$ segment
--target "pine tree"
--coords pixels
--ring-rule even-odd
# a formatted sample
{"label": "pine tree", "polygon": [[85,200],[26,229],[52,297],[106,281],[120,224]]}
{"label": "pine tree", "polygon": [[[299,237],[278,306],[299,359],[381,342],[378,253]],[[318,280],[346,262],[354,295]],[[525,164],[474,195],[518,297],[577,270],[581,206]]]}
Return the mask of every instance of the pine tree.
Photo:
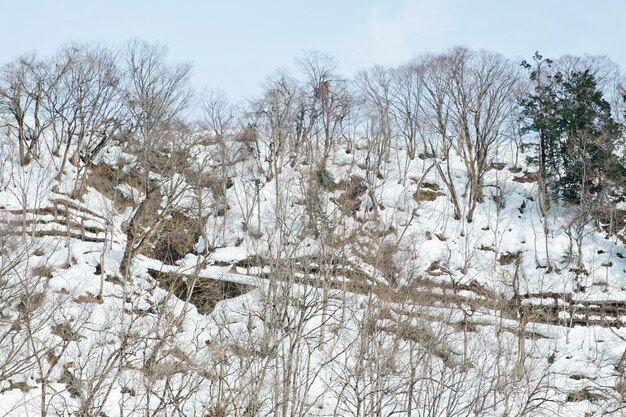
{"label": "pine tree", "polygon": [[614,155],[614,145],[621,132],[621,126],[612,118],[610,106],[597,86],[595,79],[588,69],[582,72],[573,72],[567,77],[557,74],[557,85],[560,89],[559,94],[558,109],[560,129],[564,133],[563,160],[563,174],[560,179],[561,195],[567,201],[580,203],[602,191],[606,181],[617,180],[624,175],[624,170]]}
{"label": "pine tree", "polygon": [[[525,62],[524,67],[531,69],[530,79],[536,82],[535,90],[520,101],[523,116],[527,122],[525,132],[538,132],[540,143],[537,158],[542,176],[545,180],[547,190],[554,199],[572,203],[587,203],[596,198],[606,188],[607,182],[615,182],[625,177],[625,169],[614,153],[615,143],[621,133],[623,127],[612,118],[610,105],[604,98],[592,73],[588,70],[571,72],[566,74],[559,72],[540,80],[540,73]],[[539,69],[541,62],[551,63],[536,53],[535,60]]]}

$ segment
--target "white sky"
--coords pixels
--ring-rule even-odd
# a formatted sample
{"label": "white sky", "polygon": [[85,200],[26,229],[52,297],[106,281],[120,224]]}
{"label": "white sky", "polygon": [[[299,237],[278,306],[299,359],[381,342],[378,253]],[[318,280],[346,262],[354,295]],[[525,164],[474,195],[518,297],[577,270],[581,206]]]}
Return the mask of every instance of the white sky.
{"label": "white sky", "polygon": [[150,41],[159,41],[170,48],[172,59],[194,63],[193,81],[196,87],[220,88],[237,100],[258,94],[260,82],[273,70],[292,66],[293,60],[304,50],[315,49],[336,56],[345,74],[350,75],[357,70],[376,63],[391,65],[399,64],[422,52],[436,52],[457,45],[495,50],[515,59],[530,58],[536,49],[549,58],[566,53],[577,54],[587,53],[608,55],[621,66],[626,66],[626,32],[622,27],[626,11],[626,1],[622,0],[454,0],[223,0],[23,0],[4,2],[0,11],[0,36],[3,40],[0,50],[0,62],[4,63],[22,53],[35,50],[45,54],[70,41],[100,41],[106,43],[121,43],[134,37]]}

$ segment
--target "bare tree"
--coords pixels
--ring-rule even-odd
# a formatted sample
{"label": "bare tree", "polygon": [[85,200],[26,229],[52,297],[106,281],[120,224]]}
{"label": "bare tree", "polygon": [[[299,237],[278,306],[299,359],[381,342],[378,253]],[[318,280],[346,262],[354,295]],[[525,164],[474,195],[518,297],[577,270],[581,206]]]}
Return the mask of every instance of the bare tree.
{"label": "bare tree", "polygon": [[369,151],[367,156],[368,164],[377,176],[381,176],[381,166],[389,161],[393,135],[392,126],[392,107],[396,97],[395,85],[392,71],[380,66],[376,66],[371,69],[359,72],[356,79],[356,85],[361,94],[362,101],[369,109],[369,117],[371,127],[366,139],[371,142],[368,146]]}
{"label": "bare tree", "polygon": [[[233,164],[237,155],[237,144],[235,139],[238,132],[237,109],[229,101],[225,94],[220,91],[208,91],[202,96],[203,119],[201,123],[202,128],[208,132],[207,147],[203,149],[210,155],[203,155],[210,159],[200,164],[204,166],[209,165],[213,168],[212,172],[204,172],[200,173],[216,180],[211,181],[210,187],[215,195],[217,206],[215,210],[216,217],[222,217],[221,228],[221,233],[217,232],[214,236],[219,236],[221,242],[225,242],[227,226],[229,216],[228,189],[232,184],[231,178],[234,174]],[[212,148],[217,148],[216,152],[212,152]],[[205,244],[209,244],[205,235]],[[198,188],[198,192],[202,191]]]}
{"label": "bare tree", "polygon": [[126,244],[123,257],[120,266],[120,272],[125,279],[130,279],[132,261],[136,254],[146,247],[175,210],[181,208],[181,204],[192,188],[187,178],[193,166],[190,150],[193,145],[195,137],[185,124],[179,123],[166,130],[162,125],[158,137],[155,131],[151,132],[152,136],[149,149],[147,142],[142,149],[143,158],[140,167],[143,197],[125,224]]}
{"label": "bare tree", "polygon": [[47,90],[50,86],[50,81],[47,76],[44,63],[34,53],[22,57],[4,66],[2,70],[0,81],[0,109],[11,116],[6,125],[16,132],[21,165],[27,165],[38,148],[40,138],[50,120],[44,115],[44,100]]}
{"label": "bare tree", "polygon": [[120,85],[121,74],[118,68],[116,54],[109,49],[87,45],[71,45],[62,50],[60,57],[61,62],[67,63],[67,67],[55,88],[59,88],[67,95],[62,107],[53,109],[55,118],[62,119],[61,125],[67,126],[66,146],[60,172],[62,173],[70,148],[74,148],[70,160],[78,168],[72,195],[77,195],[81,187],[82,178],[86,171],[106,148],[115,133],[121,126],[121,109],[122,103]]}
{"label": "bare tree", "polygon": [[[145,196],[127,223],[127,243],[120,269],[125,278],[130,278],[130,265],[135,254],[144,245],[187,190],[184,174],[174,175],[184,172],[184,167],[189,167],[189,149],[192,139],[187,128],[178,121],[182,111],[189,106],[192,93],[189,83],[190,66],[186,64],[170,65],[166,63],[167,49],[159,45],[153,45],[138,41],[130,41],[127,47],[126,56],[126,70],[125,103],[130,113],[133,126],[132,131],[138,134],[139,145],[135,150],[138,157],[139,168],[142,172],[142,191]],[[146,216],[161,215],[156,222]],[[154,226],[145,231],[146,222]],[[156,173],[156,181],[151,178],[155,178],[151,173]]]}
{"label": "bare tree", "polygon": [[149,148],[152,134],[157,132],[161,126],[170,124],[180,117],[183,111],[189,107],[192,93],[189,83],[189,79],[191,68],[189,64],[182,63],[171,65],[167,63],[168,48],[158,44],[151,44],[134,39],[127,44],[125,56],[125,81],[124,96],[126,105],[130,113],[133,130],[140,134],[139,140],[148,143]]}
{"label": "bare tree", "polygon": [[518,95],[517,83],[518,75],[512,63],[502,56],[494,53],[482,52],[473,53],[467,50],[456,48],[451,53],[452,61],[450,95],[452,106],[452,124],[456,138],[455,146],[465,165],[468,177],[469,203],[466,218],[471,223],[477,203],[483,202],[483,179],[492,162],[493,154],[500,142],[507,137],[508,120],[515,116],[516,102]]}
{"label": "bare tree", "polygon": [[426,114],[426,120],[429,126],[428,132],[432,132],[433,136],[427,137],[424,146],[428,148],[430,157],[435,158],[435,167],[441,179],[447,187],[450,199],[453,206],[453,218],[459,221],[462,217],[460,196],[457,189],[455,176],[452,171],[453,162],[451,151],[453,144],[453,132],[451,127],[452,113],[452,105],[449,93],[451,80],[448,72],[452,65],[451,58],[445,54],[437,56],[427,57],[426,62],[424,107]]}
{"label": "bare tree", "polygon": [[303,87],[305,93],[306,107],[305,113],[309,119],[307,125],[311,126],[311,142],[307,154],[310,158],[318,154],[321,168],[326,168],[326,164],[343,130],[343,123],[349,113],[351,100],[346,81],[337,72],[338,65],[333,57],[317,52],[306,52],[297,62],[304,76]]}
{"label": "bare tree", "polygon": [[421,142],[424,146],[423,154],[427,154],[428,150],[425,145],[424,136],[425,132],[424,109],[423,97],[425,93],[424,82],[424,75],[425,71],[424,64],[417,60],[398,68],[394,72],[394,82],[396,85],[397,91],[395,98],[392,102],[393,109],[392,113],[395,128],[403,141],[406,157],[403,167],[399,155],[398,157],[398,166],[402,176],[402,183],[404,184],[410,162],[417,156],[418,147]]}

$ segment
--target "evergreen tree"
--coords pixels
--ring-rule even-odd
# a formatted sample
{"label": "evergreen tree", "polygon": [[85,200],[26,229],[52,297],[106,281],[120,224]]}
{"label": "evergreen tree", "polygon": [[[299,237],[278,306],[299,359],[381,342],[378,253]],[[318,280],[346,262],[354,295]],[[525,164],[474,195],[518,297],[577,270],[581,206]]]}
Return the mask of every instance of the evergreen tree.
{"label": "evergreen tree", "polygon": [[[615,143],[621,134],[622,126],[613,119],[609,103],[604,99],[593,75],[589,70],[566,73],[558,72],[542,81],[537,78],[542,75],[525,63],[525,67],[531,70],[530,79],[537,82],[534,91],[521,100],[522,114],[527,123],[524,131],[538,133],[540,142],[538,158],[541,174],[545,179],[546,187],[553,198],[572,203],[587,203],[595,199],[601,191],[605,191],[607,183],[618,181],[624,177],[625,169],[614,153]],[[536,54],[535,61],[541,60],[541,56]]]}

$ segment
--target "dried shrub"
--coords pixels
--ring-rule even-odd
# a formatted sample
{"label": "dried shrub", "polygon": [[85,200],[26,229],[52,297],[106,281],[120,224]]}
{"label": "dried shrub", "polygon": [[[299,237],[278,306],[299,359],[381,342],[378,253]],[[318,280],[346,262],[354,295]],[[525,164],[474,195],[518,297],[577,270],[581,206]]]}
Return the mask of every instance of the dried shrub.
{"label": "dried shrub", "polygon": [[173,212],[170,216],[168,220],[164,222],[156,235],[155,239],[152,243],[151,247],[145,250],[146,255],[159,260],[167,264],[173,264],[189,253],[193,252],[193,248],[200,235],[199,231],[201,226],[202,222],[188,217],[184,214],[179,212]]}
{"label": "dried shrub", "polygon": [[53,269],[52,267],[48,265],[43,264],[33,268],[32,271],[33,276],[38,277],[49,279],[52,278],[53,273]]}

